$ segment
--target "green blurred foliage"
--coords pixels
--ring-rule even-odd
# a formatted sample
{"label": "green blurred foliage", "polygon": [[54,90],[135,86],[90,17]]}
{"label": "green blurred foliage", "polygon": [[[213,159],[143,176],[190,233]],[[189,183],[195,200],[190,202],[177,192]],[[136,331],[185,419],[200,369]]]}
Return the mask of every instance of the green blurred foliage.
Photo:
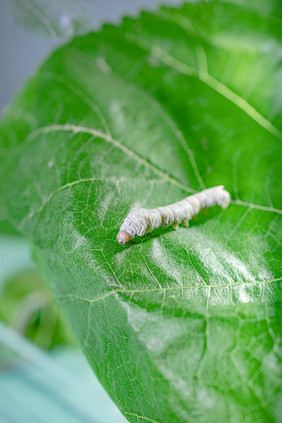
{"label": "green blurred foliage", "polygon": [[21,235],[8,221],[4,220],[0,221],[0,234],[10,235],[21,236]]}
{"label": "green blurred foliage", "polygon": [[37,271],[29,271],[12,278],[5,285],[0,292],[0,318],[12,327],[18,332],[34,342],[39,347],[49,350],[57,346],[66,345],[74,345],[75,343],[64,318],[58,306],[55,302],[50,292],[43,283]]}

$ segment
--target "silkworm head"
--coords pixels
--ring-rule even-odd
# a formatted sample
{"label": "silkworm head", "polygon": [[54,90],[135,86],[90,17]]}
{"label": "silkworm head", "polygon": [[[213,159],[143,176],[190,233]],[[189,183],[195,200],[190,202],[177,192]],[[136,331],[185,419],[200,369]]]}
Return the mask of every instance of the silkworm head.
{"label": "silkworm head", "polygon": [[126,231],[122,230],[118,232],[117,236],[117,240],[119,243],[119,244],[123,245],[128,242],[131,238],[131,235]]}

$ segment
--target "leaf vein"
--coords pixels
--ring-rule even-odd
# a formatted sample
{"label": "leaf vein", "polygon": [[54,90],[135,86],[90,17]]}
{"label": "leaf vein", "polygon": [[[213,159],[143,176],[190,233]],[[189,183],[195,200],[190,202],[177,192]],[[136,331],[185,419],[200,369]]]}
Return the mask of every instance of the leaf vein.
{"label": "leaf vein", "polygon": [[208,289],[209,291],[214,288],[219,288],[243,286],[249,286],[261,284],[264,286],[267,284],[269,284],[282,281],[282,277],[263,281],[246,282],[234,283],[235,284],[226,283],[210,285],[207,284],[203,285],[195,285],[176,287],[172,287],[141,289],[116,289],[109,291],[98,297],[90,299],[72,294],[60,295],[56,296],[60,299],[72,298],[80,300],[91,303],[97,302],[106,298],[114,294],[123,293],[133,294],[140,293],[149,293],[169,291],[179,291],[191,289]]}
{"label": "leaf vein", "polygon": [[133,158],[159,175],[163,178],[180,187],[188,192],[195,192],[195,190],[181,183],[175,178],[169,175],[163,170],[159,168],[155,165],[151,163],[146,159],[134,151],[130,149],[120,142],[109,135],[102,132],[94,129],[73,124],[68,123],[66,124],[59,124],[49,125],[44,127],[38,128],[33,131],[28,135],[27,140],[30,141],[40,134],[46,133],[57,132],[73,132],[74,134],[83,133],[98,137],[108,142],[124,152],[129,156]]}
{"label": "leaf vein", "polygon": [[127,38],[132,40],[142,48],[150,52],[155,57],[178,72],[185,75],[199,79],[201,81],[242,110],[258,124],[278,139],[282,140],[282,133],[268,120],[243,98],[205,71],[201,71],[186,64],[173,57],[160,47],[138,37],[132,37],[128,34]]}
{"label": "leaf vein", "polygon": [[149,422],[154,423],[160,423],[155,420],[151,419],[147,417],[136,414],[135,413],[127,412],[121,409],[122,413],[128,415],[136,417],[138,419],[140,418]]}

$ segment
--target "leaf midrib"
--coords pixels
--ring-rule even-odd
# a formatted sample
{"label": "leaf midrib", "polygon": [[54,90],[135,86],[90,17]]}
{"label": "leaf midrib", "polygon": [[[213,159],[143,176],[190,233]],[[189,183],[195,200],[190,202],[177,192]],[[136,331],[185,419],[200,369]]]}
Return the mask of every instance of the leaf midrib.
{"label": "leaf midrib", "polygon": [[186,290],[191,289],[191,290],[195,289],[208,289],[221,288],[243,286],[249,286],[261,284],[265,285],[277,282],[282,281],[282,277],[273,279],[270,280],[250,282],[226,283],[210,285],[206,284],[207,285],[193,285],[177,287],[171,287],[140,289],[126,289],[128,288],[120,289],[114,289],[104,293],[100,296],[93,299],[90,299],[72,294],[62,295],[58,295],[58,298],[63,299],[72,298],[91,303],[97,302],[106,298],[107,297],[116,293],[136,294],[139,293],[153,293],[157,292],[178,291]]}
{"label": "leaf midrib", "polygon": [[[193,193],[197,191],[193,189],[180,182],[172,176],[168,175],[165,171],[157,167],[153,164],[149,162],[144,158],[128,148],[118,141],[112,138],[111,136],[100,131],[92,128],[83,127],[71,124],[65,124],[61,125],[57,124],[58,125],[51,125],[39,128],[36,129],[29,134],[26,140],[30,142],[38,136],[43,133],[66,131],[67,132],[73,132],[74,134],[83,133],[89,134],[104,139],[104,140],[114,144],[115,146],[136,159],[146,165],[162,177],[159,181],[170,182],[178,186],[189,193]],[[54,192],[50,193],[46,200],[34,211],[28,214],[20,223],[21,228],[25,222],[43,209],[44,207],[56,193],[64,189],[80,183],[98,180],[109,179],[108,177],[100,178],[95,177],[91,178],[80,179],[76,181],[73,181],[57,188]],[[274,208],[246,202],[239,200],[232,200],[233,205],[241,206],[259,210],[282,214],[282,210]],[[158,181],[156,180],[148,179],[148,181]],[[116,180],[119,178],[111,178]]]}

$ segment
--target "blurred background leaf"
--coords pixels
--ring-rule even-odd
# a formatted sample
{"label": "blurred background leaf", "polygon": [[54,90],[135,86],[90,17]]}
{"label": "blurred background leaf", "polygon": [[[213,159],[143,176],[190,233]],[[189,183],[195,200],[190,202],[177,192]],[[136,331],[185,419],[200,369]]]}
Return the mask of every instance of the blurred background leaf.
{"label": "blurred background leaf", "polygon": [[0,236],[1,234],[12,235],[21,236],[19,232],[7,221],[0,221]]}
{"label": "blurred background leaf", "polygon": [[18,275],[7,282],[0,292],[0,318],[12,327],[18,332],[31,340],[40,347],[48,350],[60,345],[74,345],[75,343],[62,314],[57,305],[56,305],[50,292],[43,283],[37,271],[30,271]]}
{"label": "blurred background leaf", "polygon": [[12,6],[13,14],[17,22],[27,30],[36,32],[39,34],[54,38],[63,37],[68,37],[85,32],[89,29],[93,23],[91,17],[95,12],[94,8],[95,4],[95,0],[59,0],[55,1],[37,0],[7,0]]}

